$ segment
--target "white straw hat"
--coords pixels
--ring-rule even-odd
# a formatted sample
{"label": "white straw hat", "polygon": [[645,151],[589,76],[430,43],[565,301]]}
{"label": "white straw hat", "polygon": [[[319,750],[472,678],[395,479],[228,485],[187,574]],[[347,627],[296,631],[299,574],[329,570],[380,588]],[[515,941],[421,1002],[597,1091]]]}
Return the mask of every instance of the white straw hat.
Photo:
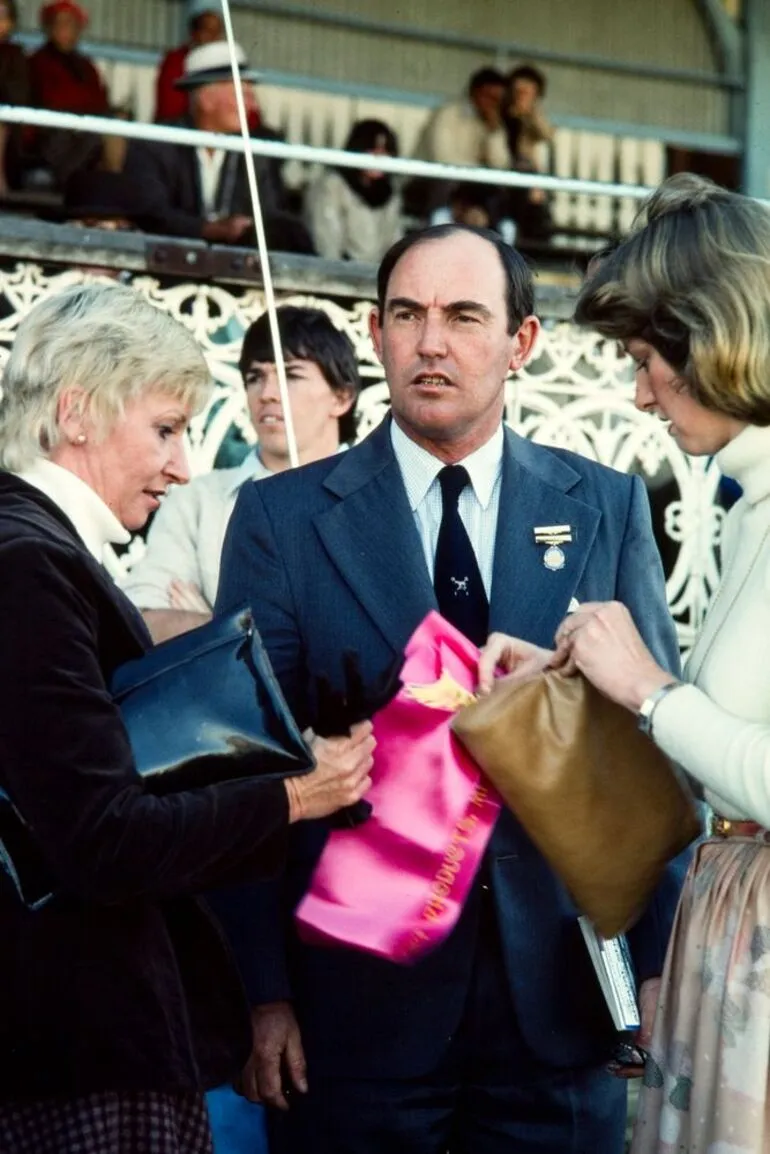
{"label": "white straw hat", "polygon": [[[175,87],[181,89],[190,89],[232,78],[232,70],[228,41],[219,40],[191,49],[185,60],[183,76],[175,82]],[[256,81],[261,77],[257,71],[249,67],[246,55],[241,46],[235,44],[235,57],[242,80],[250,82]]]}

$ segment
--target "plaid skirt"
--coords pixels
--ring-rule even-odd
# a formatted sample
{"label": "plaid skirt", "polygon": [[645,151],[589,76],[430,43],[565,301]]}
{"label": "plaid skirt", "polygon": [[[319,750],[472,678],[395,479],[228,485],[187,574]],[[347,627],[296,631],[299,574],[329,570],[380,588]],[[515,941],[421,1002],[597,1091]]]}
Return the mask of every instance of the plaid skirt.
{"label": "plaid skirt", "polygon": [[172,1094],[149,1091],[104,1091],[77,1097],[57,1097],[19,1102],[0,1102],[0,1151],[4,1154],[156,1154],[212,1154],[213,1149],[207,1113],[203,1095],[195,1093]]}

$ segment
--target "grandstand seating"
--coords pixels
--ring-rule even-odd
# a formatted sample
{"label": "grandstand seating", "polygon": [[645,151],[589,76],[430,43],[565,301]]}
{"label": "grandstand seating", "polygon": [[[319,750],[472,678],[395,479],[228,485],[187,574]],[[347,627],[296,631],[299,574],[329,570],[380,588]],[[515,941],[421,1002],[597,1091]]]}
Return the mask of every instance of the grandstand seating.
{"label": "grandstand seating", "polygon": [[[355,120],[373,116],[388,122],[398,134],[402,156],[411,155],[422,127],[431,110],[423,104],[411,104],[402,100],[389,102],[321,91],[308,87],[261,84],[259,93],[266,123],[281,131],[288,142],[340,148]],[[665,176],[665,146],[662,140],[628,137],[557,127],[553,144],[542,148],[540,159],[542,170],[556,176],[654,186]],[[557,229],[604,236],[627,231],[639,203],[632,198],[617,199],[558,191],[552,196],[552,213]],[[155,64],[96,58],[108,82],[113,102],[131,109],[137,120],[150,120],[154,112]],[[287,184],[300,189],[312,174],[312,166],[290,161],[286,172]]]}

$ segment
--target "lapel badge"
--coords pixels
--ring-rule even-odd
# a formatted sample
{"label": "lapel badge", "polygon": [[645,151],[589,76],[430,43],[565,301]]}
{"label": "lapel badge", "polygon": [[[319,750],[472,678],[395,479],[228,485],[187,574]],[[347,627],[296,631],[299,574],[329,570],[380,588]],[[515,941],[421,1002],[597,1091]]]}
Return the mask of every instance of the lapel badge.
{"label": "lapel badge", "polygon": [[571,525],[548,525],[546,526],[535,526],[533,530],[535,544],[543,544],[548,546],[543,555],[543,565],[550,571],[558,571],[565,567],[566,561],[566,555],[562,546],[572,542],[573,538]]}

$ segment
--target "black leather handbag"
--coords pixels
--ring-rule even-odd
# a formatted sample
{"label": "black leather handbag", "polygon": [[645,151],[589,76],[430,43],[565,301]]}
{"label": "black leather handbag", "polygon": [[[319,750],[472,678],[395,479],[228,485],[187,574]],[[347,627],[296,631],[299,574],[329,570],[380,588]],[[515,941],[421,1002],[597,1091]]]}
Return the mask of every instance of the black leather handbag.
{"label": "black leather handbag", "polygon": [[315,760],[297,727],[280,690],[249,610],[244,609],[163,643],[116,670],[110,688],[127,729],[138,772],[142,775],[146,788],[157,793],[175,792],[247,777],[276,779],[308,772]]}
{"label": "black leather handbag", "polygon": [[[308,773],[314,766],[314,756],[299,731],[283,697],[249,610],[245,608],[161,644],[115,670],[110,688],[127,730],[137,769],[148,792],[165,794],[252,777],[268,780]],[[0,867],[8,875],[24,905],[37,909],[52,897],[51,881],[35,841],[7,795],[0,789]]]}

